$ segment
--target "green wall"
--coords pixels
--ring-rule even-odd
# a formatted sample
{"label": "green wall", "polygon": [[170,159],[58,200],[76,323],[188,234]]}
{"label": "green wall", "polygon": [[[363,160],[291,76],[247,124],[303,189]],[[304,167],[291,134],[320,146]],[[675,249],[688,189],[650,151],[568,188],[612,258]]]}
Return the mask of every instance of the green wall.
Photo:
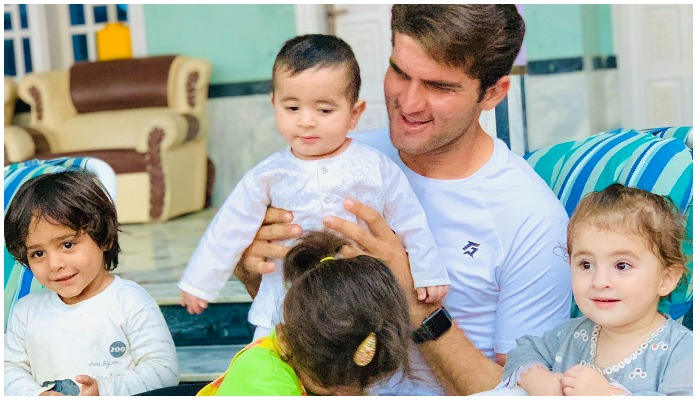
{"label": "green wall", "polygon": [[294,5],[144,5],[147,49],[149,55],[171,54],[176,53],[205,58],[213,64],[211,84],[258,81],[271,79],[271,71],[275,56],[285,41],[296,34]]}
{"label": "green wall", "polygon": [[610,9],[610,5],[601,4],[583,5],[563,5],[549,4],[545,5],[525,4],[523,11],[523,17],[526,23],[526,30],[525,43],[528,61],[548,60],[553,59],[613,54]]}
{"label": "green wall", "polygon": [[[285,41],[296,34],[294,4],[271,5],[166,5],[146,4],[144,8],[148,55],[179,53],[206,58],[213,64],[212,84],[247,82],[269,80],[274,57]],[[588,56],[613,55],[610,5],[601,4],[569,5],[545,4],[524,4],[523,15],[527,28],[525,40],[527,60],[532,61]]]}

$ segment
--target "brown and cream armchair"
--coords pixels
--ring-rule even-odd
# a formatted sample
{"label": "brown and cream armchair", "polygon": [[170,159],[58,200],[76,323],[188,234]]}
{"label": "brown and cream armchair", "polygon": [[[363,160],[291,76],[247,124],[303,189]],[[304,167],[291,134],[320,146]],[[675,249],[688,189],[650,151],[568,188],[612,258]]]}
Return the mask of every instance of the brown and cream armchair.
{"label": "brown and cream armchair", "polygon": [[105,160],[117,173],[117,211],[121,223],[160,221],[204,208],[206,192],[211,189],[213,169],[207,159],[207,122],[205,114],[211,68],[209,61],[183,56],[156,56],[156,57],[77,63],[67,70],[29,74],[20,81],[18,89],[20,98],[32,107],[28,130],[36,148],[36,158],[51,158],[63,156],[90,156]]}
{"label": "brown and cream armchair", "polygon": [[26,130],[19,126],[13,124],[13,120],[17,96],[17,85],[13,79],[8,77],[4,77],[4,102],[4,165],[8,165],[11,163],[20,162],[34,157],[35,150],[35,146],[31,136]]}

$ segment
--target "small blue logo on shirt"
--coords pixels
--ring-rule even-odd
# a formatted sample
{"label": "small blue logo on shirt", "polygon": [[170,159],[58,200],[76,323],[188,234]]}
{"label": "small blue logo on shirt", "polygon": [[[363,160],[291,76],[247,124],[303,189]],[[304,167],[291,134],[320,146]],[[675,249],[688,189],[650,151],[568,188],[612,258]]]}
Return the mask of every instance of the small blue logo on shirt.
{"label": "small blue logo on shirt", "polygon": [[477,252],[480,245],[480,244],[475,242],[469,241],[468,244],[463,247],[462,250],[464,250],[464,254],[468,255],[473,258],[475,253]]}
{"label": "small blue logo on shirt", "polygon": [[126,346],[123,342],[119,341],[115,341],[110,345],[109,350],[110,354],[115,358],[118,358],[124,355],[126,351]]}

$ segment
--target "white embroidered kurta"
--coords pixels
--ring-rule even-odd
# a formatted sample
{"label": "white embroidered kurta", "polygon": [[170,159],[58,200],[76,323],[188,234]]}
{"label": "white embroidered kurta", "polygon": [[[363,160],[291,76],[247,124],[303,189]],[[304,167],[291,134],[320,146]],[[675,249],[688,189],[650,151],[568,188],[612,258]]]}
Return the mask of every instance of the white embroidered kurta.
{"label": "white embroidered kurta", "polygon": [[[242,178],[209,225],[191,259],[179,283],[182,290],[210,302],[215,300],[246,248],[251,244],[262,222],[268,206],[289,210],[294,213],[294,223],[301,225],[304,231],[323,229],[322,218],[329,214],[355,222],[355,217],[343,208],[343,199],[351,197],[379,211],[406,246],[416,287],[446,285],[450,282],[444,265],[439,256],[424,213],[404,174],[395,163],[372,147],[353,140],[346,150],[335,157],[316,160],[302,160],[295,157],[289,148],[279,151],[258,164]],[[257,326],[271,328],[280,321],[280,310],[285,291],[281,264],[279,260],[275,272],[263,276],[260,289],[251,307],[248,321]],[[286,245],[294,244],[292,239]]]}

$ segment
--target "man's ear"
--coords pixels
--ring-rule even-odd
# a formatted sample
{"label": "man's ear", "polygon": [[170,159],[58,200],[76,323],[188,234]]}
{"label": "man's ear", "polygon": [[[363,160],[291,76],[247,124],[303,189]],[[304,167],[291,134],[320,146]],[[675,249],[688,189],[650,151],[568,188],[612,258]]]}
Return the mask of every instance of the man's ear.
{"label": "man's ear", "polygon": [[662,297],[667,295],[671,293],[677,286],[679,281],[683,275],[684,269],[684,265],[672,265],[663,269],[661,282],[659,288],[658,294]]}
{"label": "man's ear", "polygon": [[271,96],[270,97],[272,105],[274,106],[274,92],[275,91],[271,92]]}
{"label": "man's ear", "polygon": [[486,111],[490,110],[494,108],[507,96],[510,85],[510,77],[506,75],[497,80],[495,84],[487,89],[482,100],[479,103],[482,110]]}
{"label": "man's ear", "polygon": [[361,116],[365,110],[366,108],[366,101],[361,99],[357,101],[353,107],[352,112],[352,116],[349,130],[351,130],[355,128]]}

